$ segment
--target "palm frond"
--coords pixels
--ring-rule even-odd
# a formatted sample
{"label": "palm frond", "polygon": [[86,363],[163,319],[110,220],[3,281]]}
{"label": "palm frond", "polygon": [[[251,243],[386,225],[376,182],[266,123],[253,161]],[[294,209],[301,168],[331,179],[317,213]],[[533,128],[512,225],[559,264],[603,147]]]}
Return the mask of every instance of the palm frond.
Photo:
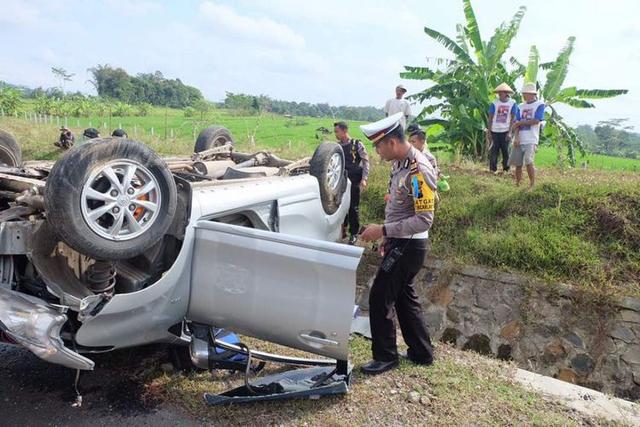
{"label": "palm frond", "polygon": [[469,54],[469,50],[465,32],[464,28],[461,24],[457,24],[456,27],[456,40],[459,46],[468,54]]}
{"label": "palm frond", "polygon": [[425,33],[438,42],[453,53],[461,61],[473,64],[474,63],[469,54],[456,43],[445,35],[435,30],[425,27],[424,29]]}
{"label": "palm frond", "polygon": [[572,98],[568,97],[568,98],[557,99],[559,100],[556,102],[560,102],[571,106],[575,108],[595,108],[595,105],[585,100],[577,98]]}
{"label": "palm frond", "polygon": [[574,36],[568,38],[567,43],[560,52],[553,66],[547,75],[547,80],[544,86],[543,91],[544,99],[548,102],[553,102],[564,82],[568,72],[569,59],[573,51],[575,40]]}
{"label": "palm frond", "polygon": [[502,25],[497,29],[487,45],[486,54],[488,65],[491,67],[501,60],[502,57],[510,46],[512,41],[519,31],[520,25],[526,12],[526,7],[522,6],[518,10],[512,19],[508,26]]}
{"label": "palm frond", "polygon": [[485,63],[484,46],[481,37],[478,23],[470,0],[463,0],[465,19],[466,17],[466,27],[471,45],[474,49],[479,63]]}
{"label": "palm frond", "polygon": [[405,66],[405,72],[400,72],[400,77],[404,79],[421,80],[431,80],[437,73],[428,68],[424,67],[419,67]]}
{"label": "palm frond", "polygon": [[598,89],[592,89],[588,90],[584,89],[576,89],[576,96],[585,99],[602,99],[609,98],[629,93],[627,89],[612,89],[608,90]]}
{"label": "palm frond", "polygon": [[524,79],[525,79],[525,82],[537,82],[537,74],[539,66],[539,54],[536,46],[532,45],[530,49],[528,64],[526,68]]}

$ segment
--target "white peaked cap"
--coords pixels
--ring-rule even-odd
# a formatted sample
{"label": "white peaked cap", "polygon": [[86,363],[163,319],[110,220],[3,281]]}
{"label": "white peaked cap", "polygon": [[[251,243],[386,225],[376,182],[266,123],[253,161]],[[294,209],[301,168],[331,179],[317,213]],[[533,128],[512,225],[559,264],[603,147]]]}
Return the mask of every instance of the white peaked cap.
{"label": "white peaked cap", "polygon": [[375,122],[360,126],[360,128],[367,138],[375,144],[377,142],[383,138],[399,126],[404,112],[399,112]]}

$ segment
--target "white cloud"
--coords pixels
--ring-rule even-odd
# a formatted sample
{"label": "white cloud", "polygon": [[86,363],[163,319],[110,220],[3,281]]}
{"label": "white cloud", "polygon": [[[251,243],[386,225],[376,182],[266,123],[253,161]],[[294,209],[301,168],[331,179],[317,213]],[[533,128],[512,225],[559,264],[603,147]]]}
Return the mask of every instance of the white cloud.
{"label": "white cloud", "polygon": [[0,14],[0,23],[11,24],[21,26],[28,26],[36,24],[40,18],[40,13],[38,9],[31,4],[17,0],[4,0],[1,7],[2,11]]}
{"label": "white cloud", "polygon": [[106,4],[120,13],[129,16],[135,16],[146,15],[163,10],[163,6],[159,3],[147,0],[106,0]]}
{"label": "white cloud", "polygon": [[260,17],[256,18],[239,14],[229,6],[218,4],[212,1],[205,1],[199,5],[199,11],[208,31],[222,37],[259,44],[298,49],[302,48],[306,45],[303,37],[288,26],[274,21],[266,17]]}

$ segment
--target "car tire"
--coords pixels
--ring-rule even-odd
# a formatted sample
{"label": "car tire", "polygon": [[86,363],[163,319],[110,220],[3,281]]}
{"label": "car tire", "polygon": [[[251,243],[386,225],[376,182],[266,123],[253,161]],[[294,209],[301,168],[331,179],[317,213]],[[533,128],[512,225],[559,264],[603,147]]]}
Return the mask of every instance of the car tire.
{"label": "car tire", "polygon": [[0,129],[0,165],[3,165],[11,167],[19,167],[22,163],[22,158],[21,149],[15,138],[9,133]]}
{"label": "car tire", "polygon": [[344,153],[342,148],[337,143],[329,142],[325,142],[317,147],[310,161],[310,174],[316,177],[319,183],[321,200],[324,211],[330,215],[336,212],[340,205],[342,198],[347,186],[347,179],[345,169]]}
{"label": "car tire", "polygon": [[122,138],[95,139],[71,149],[54,165],[46,182],[45,195],[45,207],[48,220],[54,227],[60,239],[82,254],[101,260],[128,259],[140,254],[162,239],[172,223],[177,203],[177,192],[174,178],[165,162],[152,150],[142,143]]}
{"label": "car tire", "polygon": [[234,145],[234,140],[229,130],[220,126],[211,126],[201,131],[196,140],[194,148],[194,152],[198,153],[209,149],[229,144]]}

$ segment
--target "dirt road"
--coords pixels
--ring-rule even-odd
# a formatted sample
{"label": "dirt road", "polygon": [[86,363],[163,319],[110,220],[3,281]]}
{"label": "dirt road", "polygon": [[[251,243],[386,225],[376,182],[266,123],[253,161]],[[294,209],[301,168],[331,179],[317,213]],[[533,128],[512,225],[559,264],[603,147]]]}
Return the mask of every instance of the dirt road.
{"label": "dirt road", "polygon": [[150,365],[157,367],[156,363],[148,363],[150,359],[155,362],[166,355],[164,350],[156,347],[107,354],[90,356],[96,363],[95,372],[82,373],[80,382],[83,404],[80,408],[71,407],[75,397],[74,385],[75,371],[43,362],[26,350],[0,344],[0,425],[61,426],[107,425],[152,426],[156,427],[181,425],[186,426],[195,425],[193,421],[183,414],[156,401],[149,401],[144,398],[143,378]]}

